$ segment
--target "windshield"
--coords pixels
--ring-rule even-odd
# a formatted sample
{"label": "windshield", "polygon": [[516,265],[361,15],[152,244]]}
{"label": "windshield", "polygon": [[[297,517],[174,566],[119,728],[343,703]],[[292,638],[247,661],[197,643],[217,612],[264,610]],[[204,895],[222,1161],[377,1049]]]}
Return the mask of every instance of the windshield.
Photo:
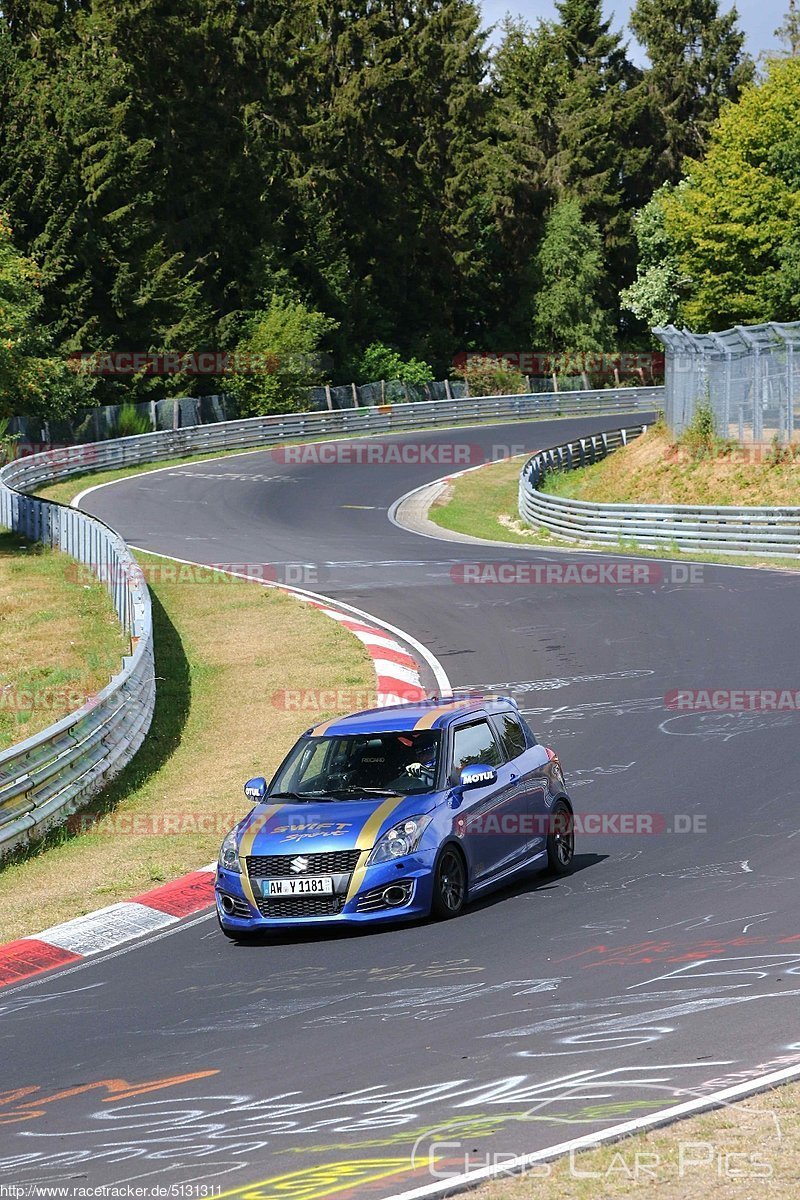
{"label": "windshield", "polygon": [[269,793],[270,797],[316,800],[326,797],[337,799],[356,796],[410,794],[428,792],[435,786],[441,734],[432,730],[408,731],[311,738],[303,738],[297,744],[276,776]]}

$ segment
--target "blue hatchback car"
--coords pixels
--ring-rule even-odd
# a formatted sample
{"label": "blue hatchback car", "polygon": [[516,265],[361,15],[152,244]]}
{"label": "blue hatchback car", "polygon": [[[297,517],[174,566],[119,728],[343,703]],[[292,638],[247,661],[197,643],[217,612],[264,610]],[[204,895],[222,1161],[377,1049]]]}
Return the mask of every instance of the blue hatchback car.
{"label": "blue hatchback car", "polygon": [[268,929],[331,923],[355,925],[424,917],[455,917],[470,900],[528,870],[548,868],[559,875],[569,871],[574,853],[574,819],[559,760],[553,751],[539,745],[511,698],[453,698],[376,709],[334,719],[305,732],[285,759],[269,786],[262,777],[249,780],[244,793],[256,806],[225,838],[219,856],[215,888],[218,919],[224,933],[235,940]]}

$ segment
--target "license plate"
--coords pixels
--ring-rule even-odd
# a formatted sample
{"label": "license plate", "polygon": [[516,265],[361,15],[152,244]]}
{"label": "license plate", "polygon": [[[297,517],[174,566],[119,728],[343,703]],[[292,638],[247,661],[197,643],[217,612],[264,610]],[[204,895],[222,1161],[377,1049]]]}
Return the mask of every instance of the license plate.
{"label": "license plate", "polygon": [[332,877],[305,877],[307,878],[267,879],[262,881],[262,895],[273,897],[288,897],[308,895],[332,895],[334,890]]}

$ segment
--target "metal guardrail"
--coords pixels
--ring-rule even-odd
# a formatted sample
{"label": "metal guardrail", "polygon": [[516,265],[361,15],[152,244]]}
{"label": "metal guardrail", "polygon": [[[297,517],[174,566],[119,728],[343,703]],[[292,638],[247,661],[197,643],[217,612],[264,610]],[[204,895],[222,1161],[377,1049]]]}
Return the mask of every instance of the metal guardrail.
{"label": "metal guardrail", "polygon": [[139,569],[122,539],[103,523],[80,512],[14,491],[8,484],[20,463],[11,463],[0,472],[0,525],[62,550],[90,567],[108,587],[121,624],[130,633],[132,653],[123,659],[121,670],[102,691],[85,705],[44,730],[0,753],[0,857],[18,845],[36,838],[80,808],[132,759],[150,726],[155,699],[152,627],[150,598]]}
{"label": "metal guardrail", "polygon": [[0,755],[0,854],[39,835],[81,807],[133,757],[149,727],[155,701],[152,625],[149,593],[134,560],[123,540],[103,523],[76,510],[26,494],[28,490],[78,474],[125,467],[198,454],[261,447],[283,442],[337,434],[391,432],[396,430],[542,416],[630,413],[659,405],[663,388],[645,387],[567,393],[429,401],[369,408],[284,414],[158,432],[43,452],[14,460],[0,470],[0,523],[30,538],[57,547],[88,565],[109,589],[121,623],[130,633],[134,649],[108,687],[90,704]]}
{"label": "metal guardrail", "polygon": [[520,475],[518,506],[521,518],[530,525],[539,525],[566,539],[616,545],[628,541],[647,548],[675,548],[685,551],[720,551],[732,555],[751,554],[790,557],[800,554],[800,507],[752,507],[624,504],[596,503],[558,497],[539,490],[549,471],[575,469],[598,461],[647,430],[647,425],[626,428],[569,443],[539,452],[527,461]]}
{"label": "metal guardrail", "polygon": [[18,459],[1,473],[7,484],[20,489],[35,487],[76,474],[205,453],[261,447],[280,442],[339,434],[389,432],[406,429],[511,419],[563,416],[623,414],[654,410],[663,402],[663,387],[643,387],[511,396],[466,398],[443,401],[428,401],[333,411],[315,411],[259,417],[143,434],[86,445],[72,446]]}

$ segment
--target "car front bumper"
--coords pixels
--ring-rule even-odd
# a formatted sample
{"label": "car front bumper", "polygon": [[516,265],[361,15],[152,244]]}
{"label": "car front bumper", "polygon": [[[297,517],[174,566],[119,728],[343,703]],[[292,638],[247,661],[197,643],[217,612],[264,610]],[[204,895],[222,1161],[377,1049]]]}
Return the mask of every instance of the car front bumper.
{"label": "car front bumper", "polygon": [[[218,917],[224,929],[230,932],[249,932],[321,925],[357,925],[396,922],[429,916],[431,907],[434,852],[409,855],[401,860],[368,867],[356,894],[349,898],[340,895],[341,908],[334,912],[326,912],[319,915],[304,915],[297,912],[279,916],[265,915],[264,910],[253,906],[243,887],[241,874],[217,868],[215,896]],[[392,889],[408,892],[402,903],[381,903],[382,895],[388,888],[396,900],[400,895]],[[251,879],[250,884],[257,904],[261,898],[259,888],[260,880]],[[236,912],[226,912],[223,907],[224,898],[234,901]],[[285,908],[291,910],[292,904],[286,904]]]}

